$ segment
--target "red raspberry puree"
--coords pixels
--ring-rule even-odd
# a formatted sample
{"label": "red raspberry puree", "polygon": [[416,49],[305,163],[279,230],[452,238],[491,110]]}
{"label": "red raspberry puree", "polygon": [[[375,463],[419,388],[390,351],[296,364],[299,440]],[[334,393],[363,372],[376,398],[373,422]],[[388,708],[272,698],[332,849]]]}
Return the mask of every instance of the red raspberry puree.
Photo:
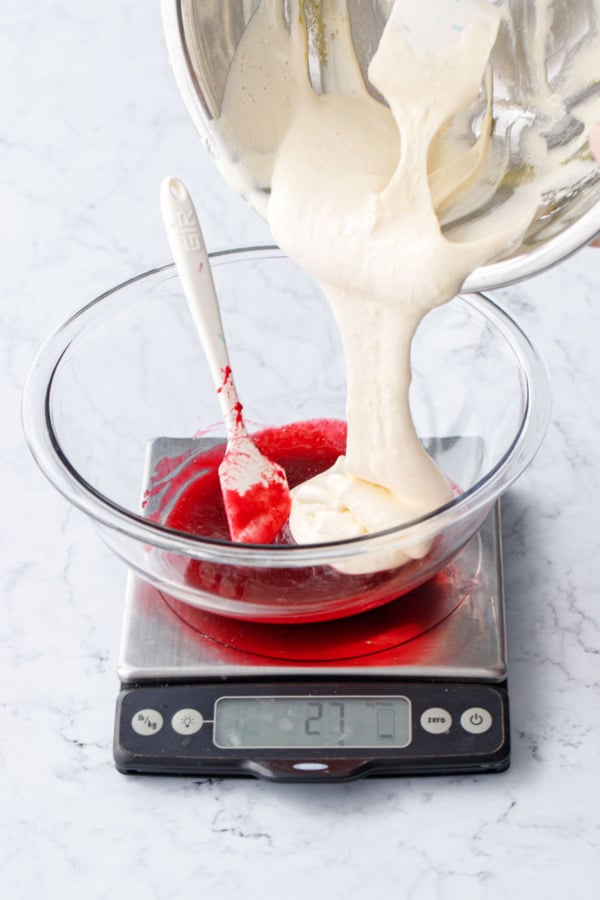
{"label": "red raspberry puree", "polygon": [[[277,616],[277,602],[298,603],[298,621],[314,621],[362,611],[393,599],[422,582],[432,560],[427,556],[395,569],[366,574],[348,575],[327,565],[298,567],[267,568],[192,560],[186,560],[184,578],[189,585],[225,598],[239,600],[241,604],[254,602],[273,604],[273,614],[268,616],[269,621],[289,620],[289,616]],[[162,460],[155,472],[154,485],[159,480],[162,494],[159,511],[151,517],[174,530],[223,541],[230,540],[217,469],[225,451],[224,443],[189,458]],[[329,468],[345,450],[346,424],[340,420],[322,419],[289,424],[278,428],[268,428],[252,436],[261,452],[284,468],[291,488]],[[286,525],[275,539],[274,544],[294,544]],[[326,612],[319,611],[324,601],[329,604]],[[339,607],[332,609],[330,601],[339,601]]]}

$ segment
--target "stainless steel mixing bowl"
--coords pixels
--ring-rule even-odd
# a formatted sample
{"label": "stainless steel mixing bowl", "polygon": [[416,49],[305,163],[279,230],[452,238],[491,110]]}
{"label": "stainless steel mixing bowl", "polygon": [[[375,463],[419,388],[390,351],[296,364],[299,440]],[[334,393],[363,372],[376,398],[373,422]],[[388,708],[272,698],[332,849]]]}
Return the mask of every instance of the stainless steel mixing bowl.
{"label": "stainless steel mixing bowl", "polygon": [[[594,53],[593,45],[599,36],[600,0],[554,0],[552,25],[545,41],[544,87],[565,101],[554,120],[535,105],[539,90],[539,72],[531,72],[531,43],[535,38],[535,0],[495,0],[507,11],[492,55],[494,131],[487,178],[495,187],[482,206],[466,215],[458,208],[442,222],[449,236],[466,221],[478,220],[501,206],[520,191],[530,191],[538,176],[529,163],[523,146],[528,132],[534,125],[543,136],[556,161],[552,184],[541,185],[538,209],[522,242],[490,263],[475,270],[463,285],[463,290],[482,291],[506,285],[543,271],[591,241],[600,231],[600,169],[590,153],[587,134],[589,123],[596,111],[600,121],[600,52],[597,48],[598,79],[578,81],[575,64],[586,54]],[[217,156],[222,152],[213,123],[219,118],[227,75],[243,31],[261,0],[162,0],[163,20],[170,59],[184,102],[207,148]],[[392,0],[346,0],[357,58],[368,86],[366,71],[392,7]],[[309,34],[309,69],[315,90],[321,89],[321,61]],[[482,99],[464,120],[475,135],[481,116]],[[280,0],[285,14],[288,0]],[[321,0],[326,14],[328,0]]]}

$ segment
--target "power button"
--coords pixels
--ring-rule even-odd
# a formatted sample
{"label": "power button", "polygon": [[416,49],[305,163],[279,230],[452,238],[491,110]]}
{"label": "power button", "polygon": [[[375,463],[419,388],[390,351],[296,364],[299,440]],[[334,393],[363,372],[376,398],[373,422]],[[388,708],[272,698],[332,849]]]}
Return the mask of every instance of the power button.
{"label": "power button", "polygon": [[488,710],[478,707],[473,707],[464,711],[460,718],[460,725],[466,731],[472,734],[481,734],[488,731],[492,724],[492,717]]}

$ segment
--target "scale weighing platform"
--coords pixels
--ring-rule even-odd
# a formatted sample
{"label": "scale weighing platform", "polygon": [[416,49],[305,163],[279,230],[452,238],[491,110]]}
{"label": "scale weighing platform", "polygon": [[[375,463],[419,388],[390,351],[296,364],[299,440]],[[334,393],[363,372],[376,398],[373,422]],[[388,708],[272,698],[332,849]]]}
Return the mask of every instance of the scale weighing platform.
{"label": "scale weighing platform", "polygon": [[439,575],[407,596],[360,615],[311,624],[269,624],[228,618],[192,607],[129,574],[118,671],[122,688],[117,701],[114,753],[119,772],[202,776],[254,776],[287,781],[341,781],[371,775],[405,775],[498,772],[508,768],[510,753],[506,653],[499,511],[497,505],[474,537]]}

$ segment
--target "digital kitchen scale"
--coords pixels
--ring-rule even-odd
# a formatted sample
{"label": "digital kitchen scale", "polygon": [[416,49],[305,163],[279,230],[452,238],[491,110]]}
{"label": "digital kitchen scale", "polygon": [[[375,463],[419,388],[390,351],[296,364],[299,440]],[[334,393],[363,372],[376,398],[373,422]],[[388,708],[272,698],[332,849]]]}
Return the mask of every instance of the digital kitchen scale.
{"label": "digital kitchen scale", "polygon": [[[498,772],[508,768],[510,755],[508,697],[499,508],[495,507],[476,535],[439,575],[407,596],[360,615],[311,624],[270,624],[233,619],[207,612],[172,598],[130,573],[128,582],[118,672],[122,687],[117,704],[114,750],[115,763],[120,772],[216,776],[254,776],[287,781],[338,781],[373,775],[405,775]],[[163,438],[152,445],[149,465],[166,454]]]}

